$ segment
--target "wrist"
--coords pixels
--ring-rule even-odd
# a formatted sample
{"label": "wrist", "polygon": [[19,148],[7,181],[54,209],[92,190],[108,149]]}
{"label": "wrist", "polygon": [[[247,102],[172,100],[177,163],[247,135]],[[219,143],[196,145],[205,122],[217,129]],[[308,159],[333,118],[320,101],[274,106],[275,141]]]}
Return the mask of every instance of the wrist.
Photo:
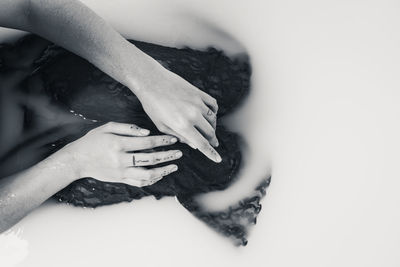
{"label": "wrist", "polygon": [[80,175],[81,169],[78,163],[73,154],[68,152],[62,149],[51,155],[42,162],[42,164],[47,165],[46,168],[49,168],[55,172],[55,177],[59,177],[61,183],[67,185],[81,178]]}
{"label": "wrist", "polygon": [[143,95],[154,87],[165,69],[155,60],[148,55],[138,49],[135,63],[132,69],[125,74],[126,85],[140,100]]}

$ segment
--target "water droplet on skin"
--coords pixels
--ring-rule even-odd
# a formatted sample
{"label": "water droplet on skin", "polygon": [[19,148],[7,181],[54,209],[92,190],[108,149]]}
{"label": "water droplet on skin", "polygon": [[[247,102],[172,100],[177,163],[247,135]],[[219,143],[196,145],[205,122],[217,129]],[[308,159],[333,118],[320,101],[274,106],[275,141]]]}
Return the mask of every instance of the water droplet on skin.
{"label": "water droplet on skin", "polygon": [[[77,113],[73,110],[70,110],[68,111],[76,116],[78,116],[85,120],[88,120],[84,115]],[[94,120],[90,119],[90,121],[94,122],[98,122],[98,120]]]}

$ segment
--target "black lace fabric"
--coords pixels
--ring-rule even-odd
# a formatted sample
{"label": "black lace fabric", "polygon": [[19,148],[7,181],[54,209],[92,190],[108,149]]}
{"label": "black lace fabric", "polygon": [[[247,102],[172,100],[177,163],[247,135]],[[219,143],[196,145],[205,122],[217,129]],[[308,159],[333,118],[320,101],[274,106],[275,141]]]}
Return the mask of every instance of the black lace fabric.
{"label": "black lace fabric", "polygon": [[[267,176],[250,196],[223,211],[217,212],[210,212],[200,206],[195,199],[198,194],[225,189],[234,182],[241,167],[241,137],[225,128],[219,120],[235,108],[244,100],[250,89],[251,70],[248,57],[244,55],[229,59],[222,51],[210,48],[202,52],[188,48],[178,49],[137,41],[130,41],[137,47],[152,57],[165,67],[217,99],[219,105],[217,135],[220,145],[217,149],[223,159],[220,164],[213,163],[199,152],[181,143],[176,144],[171,147],[159,148],[154,150],[179,149],[183,152],[183,157],[177,161],[179,171],[168,176],[153,185],[140,188],[123,184],[102,182],[90,177],[77,180],[54,196],[58,201],[86,207],[95,207],[140,199],[146,196],[153,196],[158,199],[165,196],[176,196],[180,203],[195,216],[222,234],[230,238],[238,245],[247,245],[248,228],[256,222],[256,218],[262,208],[260,202],[271,179]],[[30,104],[22,105],[24,110],[24,130],[31,133],[28,138],[2,156],[0,161],[8,163],[8,172],[17,171],[34,164],[80,137],[90,130],[109,121],[133,123],[150,130],[152,134],[161,134],[142,109],[140,102],[130,90],[99,70],[87,61],[32,34],[13,44],[0,46],[0,77],[16,71],[24,70],[25,75],[21,75],[15,89],[28,98],[45,98],[57,121],[45,123],[48,127],[43,127],[34,105]],[[10,159],[24,157],[26,148],[32,146],[36,148],[33,156],[22,165],[14,166]],[[60,117],[71,118],[61,122],[56,119]],[[2,169],[7,169],[3,163]]]}

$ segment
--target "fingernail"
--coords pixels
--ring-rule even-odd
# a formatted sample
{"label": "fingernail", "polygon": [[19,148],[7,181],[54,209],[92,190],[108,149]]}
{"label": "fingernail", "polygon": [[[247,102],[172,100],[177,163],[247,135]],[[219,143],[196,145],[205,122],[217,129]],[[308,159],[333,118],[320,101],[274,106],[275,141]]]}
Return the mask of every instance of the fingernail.
{"label": "fingernail", "polygon": [[219,142],[216,138],[215,145],[215,147],[218,147],[219,146]]}
{"label": "fingernail", "polygon": [[151,132],[149,130],[145,129],[140,129],[140,131],[139,132],[143,135],[147,135]]}
{"label": "fingernail", "polygon": [[175,154],[175,158],[179,158],[183,155],[181,151],[177,151]]}
{"label": "fingernail", "polygon": [[222,159],[220,155],[216,152],[215,159],[216,157],[216,162],[219,163],[223,160]]}
{"label": "fingernail", "polygon": [[176,165],[175,165],[171,168],[171,172],[174,172],[178,170],[178,166]]}
{"label": "fingernail", "polygon": [[174,138],[171,138],[170,142],[172,143],[176,143],[177,142],[177,138],[173,137]]}

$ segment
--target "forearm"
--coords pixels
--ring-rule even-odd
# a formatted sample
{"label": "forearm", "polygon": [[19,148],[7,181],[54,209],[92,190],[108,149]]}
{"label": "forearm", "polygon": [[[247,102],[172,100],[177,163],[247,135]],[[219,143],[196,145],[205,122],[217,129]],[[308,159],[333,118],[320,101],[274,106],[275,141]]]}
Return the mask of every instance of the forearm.
{"label": "forearm", "polygon": [[148,56],[126,40],[105,21],[94,12],[77,0],[25,0],[29,3],[20,4],[20,11],[15,13],[20,13],[21,17],[25,17],[25,19],[13,20],[13,24],[8,26],[35,33],[61,46],[86,59],[100,69],[118,81],[124,84],[136,93],[142,86],[143,82],[149,79],[148,75],[154,67],[158,65],[155,60]]}
{"label": "forearm", "polygon": [[[216,118],[218,108],[216,100],[175,74],[162,67],[159,63],[128,42],[107,23],[87,7],[76,0],[0,0],[0,25],[17,28],[35,33],[69,50],[86,59],[101,70],[129,88],[139,99],[146,113],[161,132],[177,136],[180,140],[198,149],[208,157],[216,162],[220,162],[221,158],[210,143],[217,147],[218,142],[215,133]],[[19,14],[22,18],[15,19]]]}
{"label": "forearm", "polygon": [[56,153],[34,166],[24,171],[11,176],[0,179],[0,233],[8,229],[20,220],[31,211],[36,208],[53,195],[78,178],[78,174],[73,167],[69,155],[61,151]]}

